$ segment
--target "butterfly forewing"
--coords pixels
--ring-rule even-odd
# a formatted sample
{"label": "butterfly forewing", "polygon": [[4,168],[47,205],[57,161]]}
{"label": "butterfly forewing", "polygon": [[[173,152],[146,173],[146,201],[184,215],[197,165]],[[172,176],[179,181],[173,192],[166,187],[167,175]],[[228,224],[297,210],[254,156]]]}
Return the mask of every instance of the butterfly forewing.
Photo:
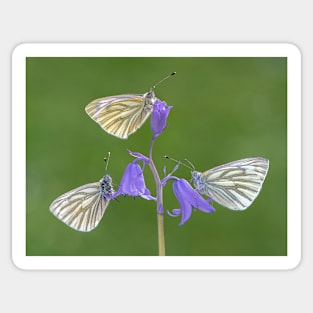
{"label": "butterfly forewing", "polygon": [[97,183],[92,183],[81,186],[62,195],[55,200],[53,202],[50,206],[50,211],[59,219],[73,229],[84,232],[88,232],[94,229],[102,218],[105,211],[109,203],[109,199],[103,197],[100,183],[96,182]]}
{"label": "butterfly forewing", "polygon": [[254,158],[248,158],[228,163],[209,170],[203,173],[193,172],[193,180],[196,188],[199,192],[208,196],[221,205],[230,209],[237,210],[243,210],[250,206],[259,193],[267,173],[269,166],[269,160],[259,157]]}
{"label": "butterfly forewing", "polygon": [[[102,129],[112,135],[125,139],[131,134],[141,127],[142,125],[152,112],[152,108],[154,101],[154,93],[151,92],[144,95],[134,94],[130,94],[108,97],[97,99],[88,104],[85,109],[88,115],[102,127]],[[151,94],[151,98],[147,97]]]}

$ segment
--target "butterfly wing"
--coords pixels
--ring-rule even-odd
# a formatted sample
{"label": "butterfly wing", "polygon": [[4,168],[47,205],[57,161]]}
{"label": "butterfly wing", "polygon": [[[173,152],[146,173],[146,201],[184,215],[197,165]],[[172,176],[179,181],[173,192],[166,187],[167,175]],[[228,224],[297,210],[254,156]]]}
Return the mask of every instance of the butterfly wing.
{"label": "butterfly wing", "polygon": [[130,94],[108,97],[97,99],[88,104],[85,109],[88,115],[96,122],[107,132],[110,134],[120,138],[125,139],[131,134],[141,127],[142,125],[152,112],[153,102],[148,103],[146,96],[151,93],[148,93],[144,95],[139,95]]}
{"label": "butterfly wing", "polygon": [[221,205],[233,210],[243,210],[250,206],[258,195],[262,187],[262,185],[267,174],[269,166],[269,160],[259,157],[248,158],[228,163],[214,168],[202,173],[200,179],[202,183],[200,184],[202,188],[195,188],[198,189],[203,189],[198,191],[205,194]]}
{"label": "butterfly wing", "polygon": [[50,206],[50,211],[60,220],[77,231],[88,232],[94,229],[98,224],[102,218],[105,211],[109,203],[109,199],[104,198],[102,195],[100,183],[96,182],[97,183],[92,183],[81,186],[62,195],[52,202]]}

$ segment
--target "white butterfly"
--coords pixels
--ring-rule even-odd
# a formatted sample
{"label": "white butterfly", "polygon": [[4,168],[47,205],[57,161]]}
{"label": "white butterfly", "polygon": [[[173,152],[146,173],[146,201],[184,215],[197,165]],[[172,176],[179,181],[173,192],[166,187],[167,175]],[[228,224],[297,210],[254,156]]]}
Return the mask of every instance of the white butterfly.
{"label": "white butterfly", "polygon": [[153,109],[153,105],[157,99],[154,92],[155,87],[166,79],[175,74],[177,72],[174,72],[164,78],[150,89],[150,91],[144,94],[128,94],[106,97],[97,99],[88,104],[85,109],[86,113],[96,122],[101,126],[101,128],[110,134],[123,139],[127,139],[130,134],[134,133],[137,129],[141,127],[146,120],[150,115]]}
{"label": "white butterfly", "polygon": [[112,185],[112,178],[107,174],[98,182],[92,183],[81,186],[62,195],[52,202],[50,206],[50,211],[60,220],[77,231],[88,232],[94,229],[98,224],[102,218],[112,196],[114,192]]}
{"label": "white butterfly", "polygon": [[259,157],[255,157],[251,158],[247,158],[231,162],[211,169],[202,173],[195,171],[192,172],[192,179],[196,190],[200,193],[206,195],[224,207],[234,210],[244,210],[249,207],[258,195],[261,189],[269,168],[269,160]]}

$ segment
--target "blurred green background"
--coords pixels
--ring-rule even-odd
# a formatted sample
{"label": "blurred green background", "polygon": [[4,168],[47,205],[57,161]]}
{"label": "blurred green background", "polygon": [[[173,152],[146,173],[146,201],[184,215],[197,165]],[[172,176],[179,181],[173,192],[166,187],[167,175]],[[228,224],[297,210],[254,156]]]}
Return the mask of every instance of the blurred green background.
{"label": "blurred green background", "polygon": [[[99,226],[90,233],[81,233],[73,230],[61,222],[50,213],[49,206],[55,198],[68,191],[84,184],[98,181],[104,174],[104,156],[111,152],[109,171],[117,188],[126,165],[133,160],[127,153],[126,149],[147,154],[151,138],[150,119],[126,141],[109,135],[87,116],[84,109],[89,102],[100,97],[129,93],[146,93],[151,86],[171,72],[177,71],[177,75],[158,86],[156,90],[157,97],[174,107],[169,116],[167,129],[157,140],[154,147],[154,161],[162,177],[164,164],[170,170],[176,164],[163,158],[165,154],[180,160],[187,158],[195,165],[198,171],[204,171],[215,166],[246,157],[261,156],[270,159],[270,169],[260,194],[253,204],[246,211],[236,212],[214,204],[216,212],[210,215],[196,210],[184,226],[178,226],[180,219],[165,215],[166,254],[175,256],[204,255],[223,255],[274,256],[287,255],[287,58],[105,58],[47,58],[33,57],[27,59],[27,205],[26,213],[27,228],[27,255],[158,255],[156,206],[152,201],[119,197],[117,201],[111,201]],[[173,194],[171,184],[167,184],[164,190],[164,208],[170,210],[179,206]],[[148,167],[145,171],[146,183],[153,195],[155,188]],[[175,175],[190,180],[190,171],[181,166]]]}

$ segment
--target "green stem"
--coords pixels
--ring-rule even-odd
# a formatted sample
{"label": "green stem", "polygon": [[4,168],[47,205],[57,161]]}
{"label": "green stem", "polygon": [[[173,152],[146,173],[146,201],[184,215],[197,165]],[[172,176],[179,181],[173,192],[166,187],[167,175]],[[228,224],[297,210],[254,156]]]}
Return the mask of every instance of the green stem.
{"label": "green stem", "polygon": [[163,198],[162,185],[159,176],[152,158],[152,153],[154,141],[154,139],[152,139],[150,147],[149,155],[150,163],[149,161],[149,166],[152,172],[156,185],[157,208],[157,214],[158,236],[158,242],[159,256],[165,256],[165,242],[164,229]]}
{"label": "green stem", "polygon": [[158,240],[159,256],[165,256],[165,245],[164,228],[164,215],[162,214],[157,214],[158,232]]}

